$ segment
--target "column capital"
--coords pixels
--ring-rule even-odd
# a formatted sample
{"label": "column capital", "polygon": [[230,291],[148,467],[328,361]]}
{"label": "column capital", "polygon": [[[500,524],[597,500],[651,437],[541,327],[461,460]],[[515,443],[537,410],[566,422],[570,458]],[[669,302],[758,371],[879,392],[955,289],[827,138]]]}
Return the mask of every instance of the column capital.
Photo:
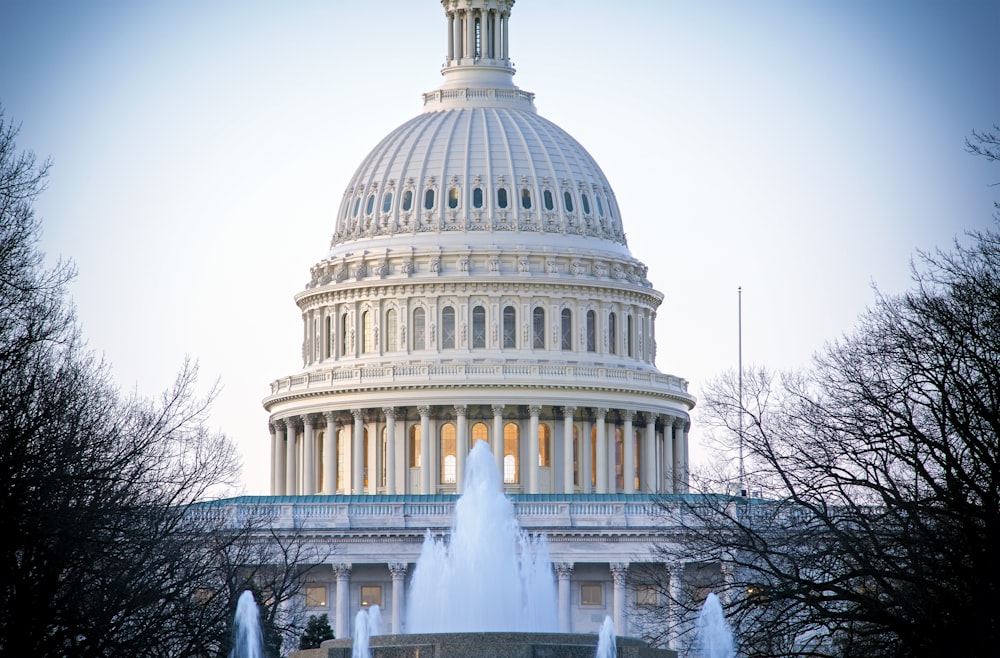
{"label": "column capital", "polygon": [[542,408],[541,405],[528,405],[529,414],[532,416],[538,416],[540,413]]}
{"label": "column capital", "polygon": [[389,563],[388,566],[389,571],[393,580],[399,580],[405,578],[409,567],[408,563]]}
{"label": "column capital", "polygon": [[335,423],[337,418],[338,413],[334,411],[326,411],[321,413],[328,423]]}
{"label": "column capital", "polygon": [[499,404],[495,404],[491,406],[494,417],[502,417],[505,405]]}
{"label": "column capital", "polygon": [[578,407],[572,406],[563,406],[563,416],[571,420],[574,415]]}
{"label": "column capital", "polygon": [[609,410],[606,408],[595,408],[594,411],[595,418],[599,420],[604,420],[607,415]]}
{"label": "column capital", "polygon": [[337,563],[331,565],[336,579],[339,580],[344,580],[349,579],[351,571],[351,564],[347,563]]}
{"label": "column capital", "polygon": [[387,419],[391,418],[395,420],[396,413],[396,409],[393,407],[385,407],[381,410]]}
{"label": "column capital", "polygon": [[629,564],[627,563],[610,563],[609,566],[615,585],[620,586],[624,585],[626,580]]}
{"label": "column capital", "polygon": [[274,437],[276,434],[276,424],[273,422],[269,422],[268,425],[268,429],[271,436]]}
{"label": "column capital", "polygon": [[292,431],[297,431],[302,429],[303,425],[302,418],[297,416],[293,416],[291,417],[287,417],[284,419],[287,430]]}
{"label": "column capital", "polygon": [[421,405],[417,407],[418,412],[421,417],[429,417],[430,413],[430,405]]}
{"label": "column capital", "polygon": [[455,404],[454,407],[455,411],[458,416],[467,416],[467,404]]}
{"label": "column capital", "polygon": [[558,563],[553,563],[553,567],[559,580],[567,580],[571,577],[574,567],[574,563],[568,562],[560,562]]}
{"label": "column capital", "polygon": [[647,424],[651,423],[655,424],[658,420],[661,414],[655,412],[647,411],[642,413],[643,415],[647,423]]}
{"label": "column capital", "polygon": [[671,577],[671,578],[678,577],[678,578],[682,577],[685,566],[685,564],[681,562],[674,562],[667,565],[668,571]]}
{"label": "column capital", "polygon": [[634,420],[636,412],[630,409],[625,409],[618,411],[623,421],[627,422],[631,422]]}
{"label": "column capital", "polygon": [[286,428],[286,420],[282,418],[278,418],[271,421],[270,425],[275,428],[276,431],[284,431]]}
{"label": "column capital", "polygon": [[356,421],[363,421],[363,409],[351,409],[351,413]]}
{"label": "column capital", "polygon": [[302,414],[300,417],[304,426],[310,427],[313,429],[318,429],[320,426],[322,415],[317,413]]}

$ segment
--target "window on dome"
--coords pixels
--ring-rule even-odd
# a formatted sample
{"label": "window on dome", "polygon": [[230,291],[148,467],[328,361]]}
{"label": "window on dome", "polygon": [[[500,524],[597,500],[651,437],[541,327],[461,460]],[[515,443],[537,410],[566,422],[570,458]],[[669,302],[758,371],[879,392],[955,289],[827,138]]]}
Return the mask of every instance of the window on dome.
{"label": "window on dome", "polygon": [[425,338],[426,314],[424,308],[416,308],[413,312],[413,350],[422,350],[426,348]]}
{"label": "window on dome", "polygon": [[561,350],[572,350],[572,312],[568,309],[563,309],[561,313]]}
{"label": "window on dome", "polygon": [[608,340],[609,338],[609,351],[612,355],[617,353],[616,347],[617,333],[617,318],[615,313],[611,312],[609,315]]}
{"label": "window on dome", "polygon": [[394,352],[398,350],[398,337],[397,312],[394,308],[386,311],[385,324],[385,348],[387,352]]}
{"label": "window on dome", "polygon": [[440,479],[442,484],[456,484],[457,461],[456,452],[456,440],[457,434],[455,425],[449,422],[442,426],[440,432]]}
{"label": "window on dome", "polygon": [[626,343],[626,354],[629,358],[633,356],[633,318],[631,314],[626,317],[626,333],[625,337]]}
{"label": "window on dome", "polygon": [[504,453],[503,464],[503,479],[505,484],[517,484],[519,481],[518,465],[519,459],[519,429],[517,424],[512,422],[505,424],[503,432],[503,449]]}
{"label": "window on dome", "polygon": [[382,205],[382,212],[387,213],[391,210],[393,195],[391,191],[387,191],[383,196]]}
{"label": "window on dome", "polygon": [[583,213],[589,215],[591,212],[591,210],[588,197],[586,193],[581,193],[581,201],[582,205]]}
{"label": "window on dome", "polygon": [[545,349],[545,310],[539,307],[532,310],[532,345],[534,349]]}
{"label": "window on dome", "polygon": [[454,209],[458,207],[459,196],[459,192],[457,187],[452,187],[449,191],[448,206],[450,209]]}
{"label": "window on dome", "polygon": [[596,195],[595,198],[596,203],[599,215],[602,219],[604,216],[604,209],[602,201],[600,195]]}
{"label": "window on dome", "polygon": [[413,195],[412,190],[405,190],[403,194],[402,201],[402,209],[404,212],[408,212],[412,209]]}
{"label": "window on dome", "polygon": [[572,197],[569,191],[564,191],[564,205],[566,212],[573,212],[573,204]]}
{"label": "window on dome", "polygon": [[596,352],[596,315],[595,311],[591,310],[587,312],[586,319],[586,348],[588,352]]}
{"label": "window on dome", "polygon": [[366,203],[366,209],[365,211],[366,215],[370,215],[374,211],[375,197],[375,193],[370,194]]}
{"label": "window on dome", "polygon": [[543,202],[545,210],[550,211],[554,210],[554,202],[552,194],[550,190],[543,190]]}
{"label": "window on dome", "polygon": [[507,189],[500,187],[497,191],[497,204],[500,209],[506,209],[508,206],[508,198]]}
{"label": "window on dome", "polygon": [[476,306],[473,310],[472,319],[472,330],[473,348],[486,348],[486,316],[484,307],[480,306]]}
{"label": "window on dome", "polygon": [[503,348],[516,348],[516,309],[512,306],[506,306],[503,312]]}
{"label": "window on dome", "polygon": [[481,422],[476,422],[471,429],[471,438],[472,444],[474,447],[477,441],[482,441],[488,444],[489,442],[488,428],[486,424]]}
{"label": "window on dome", "polygon": [[483,207],[483,192],[482,188],[476,187],[473,191],[473,207],[478,209]]}
{"label": "window on dome", "polygon": [[455,309],[449,306],[442,309],[442,349],[454,349],[456,345],[455,341],[456,337],[455,324]]}
{"label": "window on dome", "polygon": [[371,353],[375,351],[374,344],[374,333],[373,320],[371,311],[363,311],[362,317],[363,353]]}
{"label": "window on dome", "polygon": [[527,188],[523,188],[521,192],[521,204],[524,209],[531,209],[532,206],[530,190]]}
{"label": "window on dome", "polygon": [[356,219],[359,215],[362,198],[358,196],[355,201],[353,215]]}
{"label": "window on dome", "polygon": [[340,333],[341,339],[341,352],[340,356],[347,356],[350,348],[349,339],[349,315],[345,312],[341,317],[341,329]]}
{"label": "window on dome", "polygon": [[429,189],[425,191],[424,208],[427,210],[432,210],[435,205],[435,193],[433,189]]}

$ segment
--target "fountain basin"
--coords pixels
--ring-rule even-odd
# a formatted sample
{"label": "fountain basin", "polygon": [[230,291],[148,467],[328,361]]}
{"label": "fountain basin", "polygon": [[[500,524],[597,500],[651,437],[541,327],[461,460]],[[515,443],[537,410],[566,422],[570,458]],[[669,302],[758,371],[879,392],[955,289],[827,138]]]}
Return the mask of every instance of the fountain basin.
{"label": "fountain basin", "polygon": [[[471,632],[467,633],[439,633],[371,636],[369,644],[372,658],[594,658],[598,642],[597,634],[536,633],[514,632]],[[619,637],[617,641],[617,658],[676,658],[677,653],[671,650],[651,648],[639,639]],[[288,658],[351,658],[353,640],[339,639],[325,641],[319,649],[304,650],[290,653]]]}

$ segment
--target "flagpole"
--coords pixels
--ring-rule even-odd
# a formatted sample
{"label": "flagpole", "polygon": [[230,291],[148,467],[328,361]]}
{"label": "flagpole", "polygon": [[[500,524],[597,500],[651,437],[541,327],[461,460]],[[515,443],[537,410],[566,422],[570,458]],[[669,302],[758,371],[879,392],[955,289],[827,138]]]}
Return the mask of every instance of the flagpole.
{"label": "flagpole", "polygon": [[738,384],[739,406],[739,490],[741,496],[746,496],[744,462],[743,397],[743,377],[742,354],[742,287],[738,286],[738,358],[739,380]]}

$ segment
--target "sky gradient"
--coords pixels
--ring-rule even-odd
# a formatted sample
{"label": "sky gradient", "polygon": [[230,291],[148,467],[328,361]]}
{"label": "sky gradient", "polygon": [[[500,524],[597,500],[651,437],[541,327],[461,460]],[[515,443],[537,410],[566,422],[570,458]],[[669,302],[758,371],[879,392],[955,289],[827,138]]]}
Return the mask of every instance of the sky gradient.
{"label": "sky gradient", "polygon": [[[1000,121],[1000,4],[993,0],[676,1],[519,0],[512,14],[510,50],[519,87],[535,93],[539,113],[567,130],[596,158],[615,190],[632,254],[649,265],[649,279],[666,296],[657,320],[658,368],[688,379],[696,397],[707,380],[737,365],[737,286],[743,286],[743,361],[781,368],[805,366],[813,352],[848,330],[874,297],[873,284],[889,294],[906,289],[913,250],[946,247],[966,230],[990,227],[1000,170],[964,152],[964,138]],[[244,455],[246,493],[267,493],[269,435],[261,402],[272,380],[300,371],[301,318],[292,298],[307,282],[310,267],[326,255],[342,195],[357,165],[386,133],[421,111],[420,94],[437,88],[446,47],[444,13],[436,0],[327,1],[199,0],[3,0],[0,4],[0,98],[6,118],[22,125],[18,145],[54,162],[47,188],[37,203],[48,258],[71,258],[80,272],[71,289],[85,338],[108,361],[121,388],[154,395],[169,385],[186,354],[200,360],[204,390],[217,378],[223,387],[210,422],[238,442]],[[691,434],[695,459],[704,460],[696,410]]]}

